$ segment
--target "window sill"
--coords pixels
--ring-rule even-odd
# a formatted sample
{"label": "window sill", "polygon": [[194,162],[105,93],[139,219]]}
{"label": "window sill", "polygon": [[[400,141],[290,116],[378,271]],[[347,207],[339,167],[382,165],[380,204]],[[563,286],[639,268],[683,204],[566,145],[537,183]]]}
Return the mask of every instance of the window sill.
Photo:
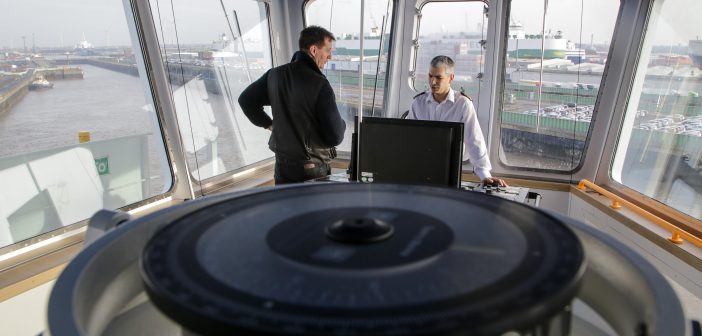
{"label": "window sill", "polygon": [[[652,243],[686,263],[695,269],[702,272],[702,250],[689,242],[685,242],[680,245],[672,243],[668,238],[671,236],[670,232],[664,229],[642,216],[627,208],[615,209],[609,207],[612,203],[610,199],[600,194],[590,190],[585,191],[577,188],[577,186],[570,186],[570,194],[579,198],[611,218],[618,223],[628,228]],[[674,221],[669,221],[673,224],[678,226],[681,224]]]}
{"label": "window sill", "polygon": [[21,256],[26,261],[18,263],[12,259],[8,259],[8,263],[16,263],[0,271],[0,302],[4,301],[55,279],[67,264],[82,248],[84,229],[79,229],[80,232],[56,242],[30,252]]}

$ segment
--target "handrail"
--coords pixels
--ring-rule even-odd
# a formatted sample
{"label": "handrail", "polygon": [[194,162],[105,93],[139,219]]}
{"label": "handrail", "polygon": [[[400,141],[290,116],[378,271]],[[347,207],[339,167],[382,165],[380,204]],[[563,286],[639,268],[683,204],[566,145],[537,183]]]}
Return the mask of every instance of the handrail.
{"label": "handrail", "polygon": [[645,217],[653,222],[657,225],[671,232],[671,237],[667,239],[676,244],[682,244],[684,240],[686,240],[696,246],[702,248],[702,239],[699,238],[669,222],[649,212],[626,200],[585,179],[583,179],[579,182],[578,187],[580,190],[584,190],[588,187],[608,198],[612,201],[611,207],[614,209],[620,209],[623,205],[636,213]]}

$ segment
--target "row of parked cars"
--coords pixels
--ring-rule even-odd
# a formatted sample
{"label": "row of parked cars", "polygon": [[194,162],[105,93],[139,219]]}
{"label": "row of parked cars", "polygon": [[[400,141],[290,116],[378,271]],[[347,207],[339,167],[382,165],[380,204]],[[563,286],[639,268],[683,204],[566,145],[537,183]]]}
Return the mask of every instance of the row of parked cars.
{"label": "row of parked cars", "polygon": [[[682,134],[696,136],[702,136],[702,115],[698,116],[686,117],[680,114],[674,114],[662,117],[657,117],[644,110],[639,110],[636,114],[636,122],[634,127],[643,130],[652,130],[670,133]],[[539,113],[537,109],[521,112],[530,115],[538,115],[542,117],[548,117],[571,120],[591,122],[594,106],[592,105],[578,105],[574,103],[566,103],[568,104],[556,105],[542,108]]]}
{"label": "row of parked cars", "polygon": [[591,121],[594,107],[593,105],[578,105],[574,103],[566,103],[568,104],[556,105],[542,108],[540,113],[536,110],[530,110],[523,112],[524,114],[545,116],[554,118],[589,122]]}
{"label": "row of parked cars", "polygon": [[[637,128],[645,130],[653,130],[671,133],[682,134],[696,136],[702,136],[702,115],[698,116],[686,117],[679,114],[673,114],[675,115],[644,120],[638,120],[636,127]],[[646,119],[643,117],[639,119]]]}

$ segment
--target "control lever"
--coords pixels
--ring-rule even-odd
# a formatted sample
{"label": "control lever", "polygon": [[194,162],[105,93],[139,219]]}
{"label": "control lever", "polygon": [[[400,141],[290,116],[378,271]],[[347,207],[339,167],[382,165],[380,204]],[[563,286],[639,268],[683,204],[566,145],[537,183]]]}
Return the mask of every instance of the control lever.
{"label": "control lever", "polygon": [[506,188],[504,188],[500,187],[499,182],[491,183],[487,183],[481,182],[480,184],[480,188],[487,194],[492,194],[493,192],[497,192],[506,191]]}
{"label": "control lever", "polygon": [[102,209],[98,211],[90,218],[85,235],[84,242],[84,247],[90,244],[109,231],[126,222],[132,219],[130,214],[122,211]]}
{"label": "control lever", "polygon": [[484,184],[482,187],[486,194],[492,194],[494,189],[492,185],[490,184]]}

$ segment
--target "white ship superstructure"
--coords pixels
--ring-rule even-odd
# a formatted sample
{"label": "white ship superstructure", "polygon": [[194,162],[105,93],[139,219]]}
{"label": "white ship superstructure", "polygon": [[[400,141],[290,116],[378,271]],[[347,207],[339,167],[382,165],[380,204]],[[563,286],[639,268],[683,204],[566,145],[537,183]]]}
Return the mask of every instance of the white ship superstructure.
{"label": "white ship superstructure", "polygon": [[577,49],[574,43],[564,38],[560,30],[553,33],[550,30],[544,33],[542,39],[542,34],[527,34],[522,24],[512,18],[509,27],[508,52],[510,57],[524,59],[534,59],[542,57],[542,48],[543,50],[543,59],[555,59],[559,58],[572,60],[576,63],[582,62],[585,58],[585,51],[581,49]]}

